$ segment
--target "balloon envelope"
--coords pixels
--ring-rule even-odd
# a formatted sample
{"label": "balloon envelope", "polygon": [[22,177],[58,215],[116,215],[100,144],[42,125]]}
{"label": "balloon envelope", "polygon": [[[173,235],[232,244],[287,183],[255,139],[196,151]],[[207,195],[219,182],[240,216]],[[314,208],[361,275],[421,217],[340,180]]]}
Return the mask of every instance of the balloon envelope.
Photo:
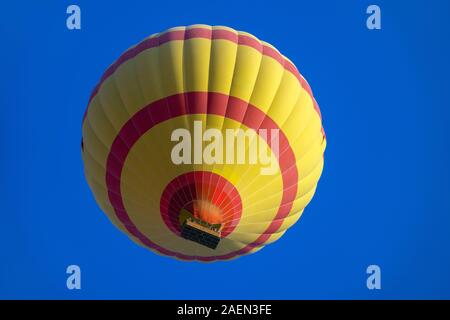
{"label": "balloon envelope", "polygon": [[[151,36],[128,50],[107,69],[92,94],[82,124],[82,154],[85,176],[98,204],[116,226],[133,240],[155,252],[179,259],[206,261],[227,260],[258,251],[264,246],[279,239],[298,219],[313,196],[323,168],[326,141],[319,109],[308,84],[293,64],[273,47],[249,34],[225,27],[195,26],[173,28]],[[183,235],[192,231],[190,238]]]}

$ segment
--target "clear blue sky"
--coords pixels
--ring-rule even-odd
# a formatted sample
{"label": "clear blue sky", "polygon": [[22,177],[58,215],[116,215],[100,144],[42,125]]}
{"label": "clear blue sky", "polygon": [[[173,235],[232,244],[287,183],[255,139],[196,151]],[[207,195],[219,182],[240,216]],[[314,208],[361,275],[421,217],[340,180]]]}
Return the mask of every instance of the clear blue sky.
{"label": "clear blue sky", "polygon": [[[382,9],[382,31],[369,31],[366,27],[366,8],[372,2],[364,1],[169,1],[55,1],[20,1],[3,3],[0,15],[1,42],[1,153],[0,298],[157,298],[161,299],[244,298],[264,299],[329,298],[450,298],[450,143],[449,139],[450,1],[375,1]],[[91,91],[106,67],[126,49],[150,34],[175,26],[194,24],[224,25],[249,32],[274,45],[294,62],[311,84],[321,108],[328,139],[325,169],[316,194],[300,221],[280,240],[257,253],[231,262],[209,264],[187,263],[156,255],[136,245],[112,225],[96,204],[84,178],[80,151],[81,119]],[[82,9],[82,30],[69,32],[66,27],[66,7],[74,2]],[[82,268],[82,290],[67,291],[65,269],[72,263]],[[382,271],[382,291],[369,291],[366,287],[366,266],[378,264]],[[214,285],[186,286],[186,281],[199,276]]]}

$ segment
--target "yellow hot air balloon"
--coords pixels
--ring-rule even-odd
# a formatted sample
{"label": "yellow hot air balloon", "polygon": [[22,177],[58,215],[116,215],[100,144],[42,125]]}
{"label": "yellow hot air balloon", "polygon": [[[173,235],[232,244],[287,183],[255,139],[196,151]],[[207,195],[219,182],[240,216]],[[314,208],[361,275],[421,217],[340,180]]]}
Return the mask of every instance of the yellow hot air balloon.
{"label": "yellow hot air balloon", "polygon": [[313,196],[323,168],[326,142],[319,109],[309,86],[293,64],[270,45],[247,33],[220,26],[194,25],[187,27],[177,27],[151,36],[128,50],[107,69],[92,94],[82,123],[82,154],[86,179],[99,205],[117,227],[138,243],[158,253],[184,260],[214,261],[231,259],[257,251],[266,245],[279,239],[298,219]]}

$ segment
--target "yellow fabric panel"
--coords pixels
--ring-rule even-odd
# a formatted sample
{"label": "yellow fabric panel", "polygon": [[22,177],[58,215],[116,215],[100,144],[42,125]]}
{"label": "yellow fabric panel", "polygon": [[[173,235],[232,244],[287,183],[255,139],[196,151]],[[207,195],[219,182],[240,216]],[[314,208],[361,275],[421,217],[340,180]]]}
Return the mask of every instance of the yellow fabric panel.
{"label": "yellow fabric panel", "polygon": [[234,74],[234,67],[237,55],[238,45],[227,40],[213,40],[211,46],[210,64],[211,66],[209,73],[209,86],[208,88],[210,92],[217,92],[227,94],[230,92],[232,82]]}
{"label": "yellow fabric panel", "polygon": [[[261,62],[256,82],[254,86],[250,101],[251,104],[261,109],[265,114],[271,106],[275,96],[280,86],[284,71],[284,68],[277,61],[270,57],[266,56],[262,56]],[[285,109],[290,106],[284,106]]]}
{"label": "yellow fabric panel", "polygon": [[[118,99],[115,102],[110,99],[109,103],[113,103],[109,107],[126,111],[128,118],[134,114],[147,104],[143,93],[144,87],[142,89],[137,75],[135,58],[126,63],[122,64],[113,75],[110,76],[108,80],[114,83],[114,86],[107,91],[102,91],[102,94],[106,92],[110,98]],[[119,114],[118,110],[112,113]],[[119,130],[121,126],[116,128]]]}
{"label": "yellow fabric panel", "polygon": [[[286,70],[283,70],[283,76],[280,84],[273,100],[268,111],[267,112],[268,116],[272,119],[282,128],[284,133],[289,137],[296,132],[294,126],[286,126],[286,122],[296,109],[294,109],[299,99],[300,94],[304,94],[304,92],[299,85],[298,80],[292,73]],[[293,121],[292,124],[296,124]]]}
{"label": "yellow fabric panel", "polygon": [[190,39],[185,41],[184,42],[184,68],[185,90],[188,92],[198,91],[203,92],[208,92],[209,76],[209,68],[211,45],[211,40],[207,39]]}
{"label": "yellow fabric panel", "polygon": [[[154,66],[155,73],[161,78],[162,86],[161,96],[168,96],[185,91],[184,86],[185,86],[184,75],[184,65],[185,67],[184,59],[185,41],[171,41],[160,46],[159,49],[154,49],[157,51],[158,58],[154,60],[159,61],[158,66]],[[147,86],[148,90],[153,90],[151,86]]]}
{"label": "yellow fabric panel", "polygon": [[253,92],[253,89],[257,78],[262,57],[261,53],[251,47],[240,45],[238,47],[236,60],[234,68],[234,73],[230,93],[231,96],[237,97],[248,102]]}
{"label": "yellow fabric panel", "polygon": [[[151,48],[143,51],[134,58],[135,68],[140,86],[142,89],[145,99],[141,108],[154,101],[161,99],[167,94],[175,93],[183,90],[183,83],[178,79],[182,79],[182,48],[179,50],[173,49],[172,46],[179,46],[179,42],[170,42],[162,46],[155,48]],[[165,91],[171,86],[175,88],[170,92]],[[171,68],[165,68],[162,66],[171,66]]]}
{"label": "yellow fabric panel", "polygon": [[[301,148],[295,146],[295,143],[302,143],[297,138],[303,131],[305,128],[314,117],[318,117],[316,112],[314,109],[312,100],[308,93],[302,88],[300,88],[300,93],[296,102],[284,123],[283,123],[281,128],[287,137],[292,148],[297,155]],[[321,135],[320,131],[316,134]]]}

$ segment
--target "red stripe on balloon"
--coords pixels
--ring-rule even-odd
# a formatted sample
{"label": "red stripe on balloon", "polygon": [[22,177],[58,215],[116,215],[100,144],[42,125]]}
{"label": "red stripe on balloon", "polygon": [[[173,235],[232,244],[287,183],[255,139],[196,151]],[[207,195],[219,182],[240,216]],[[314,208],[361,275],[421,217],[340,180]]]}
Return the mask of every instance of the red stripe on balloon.
{"label": "red stripe on balloon", "polygon": [[[246,253],[259,246],[269,239],[271,233],[275,232],[281,224],[281,220],[286,217],[289,213],[296,195],[298,186],[298,173],[295,156],[283,131],[277,126],[275,122],[266,115],[257,117],[264,119],[259,126],[243,117],[244,112],[238,109],[243,108],[254,114],[263,113],[260,109],[237,98],[223,95],[219,93],[205,92],[192,92],[177,95],[185,98],[169,97],[153,102],[134,114],[122,128],[114,140],[107,159],[107,170],[106,181],[109,199],[115,211],[117,217],[128,231],[140,240],[143,244],[164,254],[187,260],[195,260],[208,261],[229,259]],[[258,132],[259,129],[279,129],[280,148],[283,152],[277,155],[283,183],[283,193],[280,206],[274,219],[267,229],[252,243],[238,251],[219,256],[204,257],[200,256],[192,256],[170,251],[154,243],[142,233],[138,229],[131,220],[126,211],[121,194],[120,180],[121,174],[126,157],[133,146],[143,134],[159,123],[181,115],[189,114],[185,109],[170,104],[170,112],[167,112],[167,101],[178,102],[193,99],[197,101],[207,100],[208,96],[218,101],[224,101],[226,97],[228,108],[221,108],[214,110],[208,106],[208,113],[226,117],[236,121],[241,121],[246,126]],[[137,131],[135,123],[141,123],[142,127]],[[151,120],[147,122],[143,120]]]}

